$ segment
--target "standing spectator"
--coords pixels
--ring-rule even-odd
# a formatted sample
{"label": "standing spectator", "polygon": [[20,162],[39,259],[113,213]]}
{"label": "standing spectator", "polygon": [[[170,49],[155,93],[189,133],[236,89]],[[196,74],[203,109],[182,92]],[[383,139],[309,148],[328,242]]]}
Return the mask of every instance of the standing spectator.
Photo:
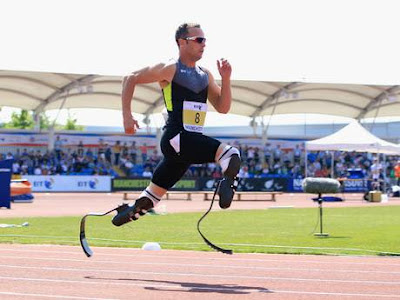
{"label": "standing spectator", "polygon": [[283,154],[283,158],[282,160],[285,167],[286,165],[286,168],[289,168],[291,163],[291,159],[289,155],[289,152],[288,151],[284,151]]}
{"label": "standing spectator", "polygon": [[381,176],[382,166],[379,162],[377,157],[376,157],[374,158],[373,159],[373,163],[370,168],[372,179],[372,189],[375,190],[380,190],[380,182]]}
{"label": "standing spectator", "polygon": [[253,161],[254,161],[255,157],[255,152],[254,148],[250,146],[247,150],[247,163],[249,163]]}
{"label": "standing spectator", "polygon": [[396,165],[394,167],[394,174],[397,181],[397,183],[396,183],[399,187],[400,185],[400,160],[398,160]]}
{"label": "standing spectator", "polygon": [[113,150],[112,148],[114,155],[114,165],[118,166],[119,164],[120,155],[122,150],[122,148],[119,140],[118,140],[113,147]]}
{"label": "standing spectator", "polygon": [[55,141],[54,144],[54,148],[56,155],[57,160],[59,161],[61,159],[61,155],[63,143],[60,137],[61,136],[57,136]]}
{"label": "standing spectator", "polygon": [[254,160],[256,164],[260,162],[260,149],[257,147],[255,147],[254,150]]}
{"label": "standing spectator", "polygon": [[272,152],[271,145],[270,143],[266,143],[263,150],[264,152],[264,156],[265,162],[269,165],[271,164],[271,160],[270,162]]}
{"label": "standing spectator", "polygon": [[282,152],[280,144],[278,144],[274,150],[274,162],[276,163],[281,161]]}
{"label": "standing spectator", "polygon": [[301,159],[301,156],[302,152],[299,145],[297,144],[295,147],[293,155],[294,161],[294,163],[300,163]]}
{"label": "standing spectator", "polygon": [[21,157],[20,149],[18,147],[16,150],[16,153],[13,154],[14,158],[14,160],[19,161]]}
{"label": "standing spectator", "polygon": [[107,144],[109,143],[105,143],[105,151],[104,156],[105,154],[105,159],[110,165],[112,162],[112,152],[111,147]]}
{"label": "standing spectator", "polygon": [[105,144],[103,139],[101,139],[99,140],[98,151],[98,158],[105,159],[106,145],[107,144]]}
{"label": "standing spectator", "polygon": [[146,162],[147,158],[147,145],[145,142],[143,145],[139,147],[141,153],[142,161],[143,165]]}
{"label": "standing spectator", "polygon": [[134,142],[133,140],[132,143],[130,147],[129,148],[129,152],[131,159],[132,163],[135,164],[136,164],[137,160],[137,154],[138,150],[136,144],[135,140]]}
{"label": "standing spectator", "polygon": [[127,157],[129,154],[129,148],[126,141],[125,143],[124,141],[124,145],[123,143],[121,151],[121,156]]}
{"label": "standing spectator", "polygon": [[77,155],[79,156],[83,156],[84,154],[84,146],[82,141],[80,141],[77,147]]}

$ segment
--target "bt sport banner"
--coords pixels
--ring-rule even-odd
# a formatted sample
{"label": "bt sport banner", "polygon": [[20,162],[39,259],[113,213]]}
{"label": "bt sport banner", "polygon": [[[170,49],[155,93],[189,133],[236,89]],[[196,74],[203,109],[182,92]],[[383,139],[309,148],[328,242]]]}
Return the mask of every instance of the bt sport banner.
{"label": "bt sport banner", "polygon": [[23,176],[23,178],[28,180],[32,185],[32,192],[111,192],[111,176],[65,176],[61,175],[53,176],[31,175],[29,176]]}

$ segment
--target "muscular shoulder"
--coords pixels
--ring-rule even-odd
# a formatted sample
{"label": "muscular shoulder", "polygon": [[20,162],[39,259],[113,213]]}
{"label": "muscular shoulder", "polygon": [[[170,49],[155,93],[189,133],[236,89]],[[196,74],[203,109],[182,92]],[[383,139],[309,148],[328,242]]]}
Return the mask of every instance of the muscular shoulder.
{"label": "muscular shoulder", "polygon": [[162,70],[164,80],[159,81],[159,83],[162,88],[169,84],[172,81],[176,71],[176,61],[172,59],[171,59],[166,62],[164,62],[160,64],[160,67]]}
{"label": "muscular shoulder", "polygon": [[171,82],[175,74],[176,70],[176,61],[172,59],[171,59],[164,63],[163,64],[163,68],[167,78],[168,83],[169,82]]}
{"label": "muscular shoulder", "polygon": [[174,75],[176,67],[174,63],[170,62],[164,63],[166,62],[162,62],[151,66],[149,66],[131,73],[131,74],[125,77],[123,81],[129,80],[135,82],[135,84],[143,84],[155,82],[167,82],[171,81]]}

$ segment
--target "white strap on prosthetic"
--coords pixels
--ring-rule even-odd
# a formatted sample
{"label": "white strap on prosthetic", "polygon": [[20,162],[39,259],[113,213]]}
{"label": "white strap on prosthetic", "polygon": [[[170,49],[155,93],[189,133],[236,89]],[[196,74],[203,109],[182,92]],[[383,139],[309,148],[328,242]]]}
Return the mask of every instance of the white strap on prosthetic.
{"label": "white strap on prosthetic", "polygon": [[146,197],[150,199],[153,203],[153,207],[156,207],[162,198],[160,197],[153,192],[148,186],[145,190],[143,190],[139,197],[139,198],[144,197]]}
{"label": "white strap on prosthetic", "polygon": [[[157,206],[161,199],[161,196],[159,199],[155,194],[155,193],[150,190],[149,187],[142,191],[142,192],[139,196],[139,198],[145,197],[149,198],[152,202],[153,204],[153,208]],[[143,209],[142,208],[141,214],[142,212],[142,216],[143,215],[147,213],[147,210]],[[137,214],[136,212],[135,217],[137,220],[140,216],[140,214],[138,213]]]}
{"label": "white strap on prosthetic", "polygon": [[240,159],[240,153],[238,149],[234,147],[227,145],[217,159],[216,162],[218,162],[220,165],[223,173],[227,170],[231,157],[233,154],[237,154],[239,157]]}

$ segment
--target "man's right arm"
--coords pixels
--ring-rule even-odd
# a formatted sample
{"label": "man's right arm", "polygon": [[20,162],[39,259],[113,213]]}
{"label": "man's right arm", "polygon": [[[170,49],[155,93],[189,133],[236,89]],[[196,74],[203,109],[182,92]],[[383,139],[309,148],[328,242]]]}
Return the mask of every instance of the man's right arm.
{"label": "man's right arm", "polygon": [[140,70],[134,72],[127,76],[123,77],[122,90],[122,109],[124,125],[125,133],[130,134],[134,134],[139,126],[137,121],[132,117],[131,106],[132,99],[136,85],[157,82],[171,82],[175,72],[175,64],[167,64],[161,63],[152,67],[147,67]]}

